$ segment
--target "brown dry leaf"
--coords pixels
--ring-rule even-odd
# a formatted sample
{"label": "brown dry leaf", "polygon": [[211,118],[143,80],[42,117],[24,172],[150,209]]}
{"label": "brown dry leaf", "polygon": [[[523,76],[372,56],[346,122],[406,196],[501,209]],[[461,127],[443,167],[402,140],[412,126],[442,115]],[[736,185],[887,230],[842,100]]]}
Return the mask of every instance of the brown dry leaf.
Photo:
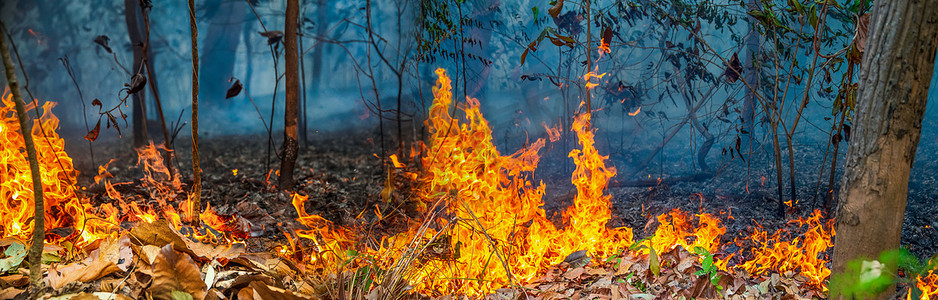
{"label": "brown dry leaf", "polygon": [[630,258],[629,259],[623,258],[620,262],[618,268],[615,273],[614,275],[618,276],[628,274],[630,271],[630,269],[635,262],[635,261]]}
{"label": "brown dry leaf", "polygon": [[238,291],[237,297],[236,300],[254,300],[254,291],[251,287],[246,287]]}
{"label": "brown dry leaf", "polygon": [[862,53],[866,50],[865,49],[868,33],[868,29],[870,21],[870,13],[866,13],[858,18],[856,32],[856,36],[855,43],[858,51]]}
{"label": "brown dry leaf", "polygon": [[91,293],[89,293],[83,292],[69,298],[69,300],[100,300],[100,298]]}
{"label": "brown dry leaf", "polygon": [[180,291],[188,293],[192,295],[194,299],[203,299],[206,292],[206,288],[199,271],[198,267],[189,255],[174,250],[173,244],[168,244],[162,248],[153,265],[153,280],[150,291],[155,299],[171,299],[170,294],[174,291]]}
{"label": "brown dry leaf", "polygon": [[60,269],[56,266],[50,267],[49,274],[45,279],[46,283],[55,289],[58,289],[68,283],[77,281],[86,282],[98,279],[120,270],[117,265],[109,261],[98,260],[94,260],[89,263],[80,262],[68,265]]}
{"label": "brown dry leaf", "polygon": [[26,285],[30,282],[27,276],[22,274],[10,274],[12,275],[0,276],[0,289],[4,289],[10,287],[21,287]]}
{"label": "brown dry leaf", "polygon": [[152,265],[154,261],[158,255],[161,249],[159,246],[149,245],[144,245],[140,248],[141,250],[140,257],[150,265]]}
{"label": "brown dry leaf", "polygon": [[237,257],[244,252],[244,244],[220,245],[218,246],[191,241],[187,239],[183,239],[186,243],[186,247],[192,251],[192,254],[201,259],[212,260],[223,258],[226,260],[230,260]]}
{"label": "brown dry leaf", "polygon": [[25,292],[25,290],[9,287],[11,288],[7,288],[0,290],[0,299],[13,299],[17,296]]}
{"label": "brown dry leaf", "polygon": [[583,274],[585,273],[585,269],[582,267],[578,267],[580,268],[576,268],[569,270],[565,273],[564,273],[563,277],[568,280],[572,280],[579,277]]}
{"label": "brown dry leaf", "polygon": [[187,244],[184,237],[170,227],[169,223],[165,220],[160,219],[151,223],[140,222],[129,232],[134,238],[134,243],[141,245],[153,245],[158,247],[162,247],[168,244],[172,244],[175,250],[192,254],[192,250],[185,248]]}
{"label": "brown dry leaf", "polygon": [[692,266],[698,260],[694,257],[688,256],[682,258],[675,268],[677,271],[682,273],[688,268]]}

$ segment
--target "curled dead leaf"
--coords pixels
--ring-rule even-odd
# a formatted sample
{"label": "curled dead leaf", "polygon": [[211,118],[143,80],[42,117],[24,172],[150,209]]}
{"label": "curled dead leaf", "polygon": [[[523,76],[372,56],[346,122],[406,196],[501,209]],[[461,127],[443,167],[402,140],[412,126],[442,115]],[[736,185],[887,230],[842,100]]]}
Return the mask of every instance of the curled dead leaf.
{"label": "curled dead leaf", "polygon": [[153,299],[173,299],[173,291],[189,293],[195,299],[203,299],[206,292],[206,287],[203,281],[198,267],[189,255],[174,250],[172,244],[168,244],[161,249],[153,264],[153,281],[149,291],[152,293]]}

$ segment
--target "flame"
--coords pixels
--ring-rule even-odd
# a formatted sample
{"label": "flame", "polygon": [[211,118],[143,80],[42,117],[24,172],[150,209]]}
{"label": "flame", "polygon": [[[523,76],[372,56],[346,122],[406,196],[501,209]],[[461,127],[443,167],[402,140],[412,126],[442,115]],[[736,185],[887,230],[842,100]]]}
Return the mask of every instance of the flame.
{"label": "flame", "polygon": [[628,112],[629,117],[630,116],[634,116],[638,115],[641,111],[641,106],[640,106],[633,112]]}
{"label": "flame", "polygon": [[[924,274],[917,277],[916,285],[922,293],[920,299],[925,300],[933,299],[931,297],[938,297],[938,270],[933,269]],[[907,298],[907,299],[911,300],[911,290]]]}
{"label": "flame", "polygon": [[[450,79],[441,68],[427,122],[430,139],[411,150],[410,157],[424,168],[420,173],[399,171],[416,182],[415,191],[424,212],[433,217],[423,224],[413,224],[402,233],[363,245],[354,232],[304,210],[308,196],[294,194],[291,201],[298,214],[297,221],[309,229],[284,232],[290,244],[275,248],[280,255],[324,267],[354,268],[348,249],[360,249],[385,271],[409,261],[412,270],[406,274],[414,291],[437,295],[458,294],[476,298],[503,287],[523,285],[534,280],[575,252],[584,250],[593,257],[605,257],[629,248],[634,241],[631,228],[609,228],[611,196],[604,191],[616,172],[596,147],[588,110],[576,116],[571,129],[576,135],[579,147],[568,154],[576,166],[571,178],[577,192],[572,205],[563,212],[561,229],[546,218],[543,209],[544,183],[531,180],[540,159],[538,151],[546,145],[542,138],[509,155],[500,154],[492,141],[492,130],[479,109],[479,100],[470,98],[459,104],[453,102]],[[119,193],[116,186],[131,183],[112,183],[107,163],[99,168],[95,181],[104,185],[106,193],[118,206],[107,203],[94,207],[79,198],[72,184],[77,174],[64,151],[64,143],[55,132],[59,120],[51,114],[52,104],[45,104],[41,121],[45,134],[35,125],[32,134],[36,137],[46,198],[46,224],[51,228],[74,226],[79,245],[101,238],[115,238],[120,221],[152,222],[163,217],[179,230],[185,220],[197,217],[210,229],[194,233],[197,239],[233,243],[245,238],[251,225],[242,219],[221,215],[210,205],[194,208],[177,174],[171,176],[158,147],[150,144],[138,150],[138,163],[145,175],[141,182],[153,201],[142,204]],[[784,229],[770,235],[759,227],[750,237],[753,242],[752,259],[734,267],[758,275],[775,272],[795,271],[809,278],[809,284],[821,287],[830,273],[821,254],[831,247],[832,221],[823,222],[818,210],[808,218],[789,222],[807,232],[798,237],[788,239]],[[10,97],[4,97],[0,113],[0,211],[0,234],[4,237],[24,237],[31,232],[31,179]],[[716,254],[721,250],[720,239],[726,231],[719,218],[703,212],[692,215],[676,209],[656,217],[660,224],[648,243],[659,253],[680,246],[690,250],[698,246]],[[927,295],[935,294],[938,275],[930,272],[915,283]],[[552,141],[561,134],[559,128],[546,128]],[[727,270],[727,257],[714,262],[721,270]],[[590,86],[592,78],[605,76],[592,73],[583,76]],[[396,156],[389,157],[396,168],[404,168]],[[375,214],[382,219],[385,213],[376,205]],[[298,243],[297,237],[309,243]]]}
{"label": "flame", "polygon": [[806,219],[799,218],[788,223],[807,230],[804,234],[789,241],[783,237],[787,232],[782,228],[770,237],[762,228],[757,228],[749,238],[757,244],[752,249],[753,259],[736,267],[746,270],[754,275],[761,275],[771,271],[782,273],[789,271],[798,272],[808,278],[808,283],[814,286],[821,286],[831,273],[830,269],[826,267],[827,260],[820,257],[833,245],[831,239],[835,233],[833,227],[833,218],[823,223],[820,210],[815,210],[811,216]]}
{"label": "flame", "polygon": [[599,85],[598,84],[598,83],[591,82],[591,79],[594,78],[600,79],[604,77],[607,73],[597,74],[596,71],[592,71],[594,72],[589,72],[583,75],[583,78],[586,83],[586,88],[589,90]]}
{"label": "flame", "polygon": [[[59,125],[59,119],[50,112],[55,104],[47,101],[42,107],[42,116],[37,120],[33,120],[32,133],[38,155],[40,175],[42,179],[46,230],[65,227],[73,227],[77,230],[73,235],[80,237],[79,244],[87,243],[96,239],[108,236],[110,230],[116,226],[116,216],[107,215],[115,209],[107,204],[96,209],[106,217],[90,218],[95,211],[89,204],[79,199],[74,184],[78,173],[74,168],[72,161],[64,150],[64,140],[55,132]],[[31,172],[25,151],[23,138],[20,134],[20,128],[13,106],[11,94],[5,92],[0,107],[0,161],[0,229],[0,236],[25,238],[33,232],[33,197]],[[26,105],[27,110],[35,109],[38,102],[34,101]],[[58,238],[47,234],[47,241],[53,242]]]}
{"label": "flame", "polygon": [[550,141],[553,143],[553,142],[557,142],[561,137],[561,132],[559,127],[548,127],[546,123],[542,122],[542,125],[547,133]]}

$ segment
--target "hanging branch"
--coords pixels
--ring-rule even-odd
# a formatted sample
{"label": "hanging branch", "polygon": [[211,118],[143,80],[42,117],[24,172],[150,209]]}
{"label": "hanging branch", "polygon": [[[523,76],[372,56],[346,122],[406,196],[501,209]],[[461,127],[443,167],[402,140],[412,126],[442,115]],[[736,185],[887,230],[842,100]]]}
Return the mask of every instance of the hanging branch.
{"label": "hanging branch", "polygon": [[[201,173],[198,146],[199,148],[198,133],[198,97],[199,83],[198,76],[199,72],[197,38],[198,36],[195,15],[195,7],[194,0],[188,0],[191,43],[192,61],[192,105],[191,120],[192,150],[193,172],[193,186],[191,194],[191,202],[194,211],[201,208],[200,200],[201,198]],[[195,222],[193,217],[192,222]]]}
{"label": "hanging branch", "polygon": [[[31,132],[32,127],[28,120],[24,102],[20,93],[16,78],[15,69],[10,54],[5,35],[0,34],[0,51],[5,69],[5,73],[14,101],[21,132],[24,139],[32,177],[34,197],[34,227],[32,237],[32,243],[29,251],[30,279],[31,288],[36,291],[41,283],[41,256],[44,240],[44,209],[43,192],[37,155]],[[5,26],[0,20],[0,31],[5,31]]]}

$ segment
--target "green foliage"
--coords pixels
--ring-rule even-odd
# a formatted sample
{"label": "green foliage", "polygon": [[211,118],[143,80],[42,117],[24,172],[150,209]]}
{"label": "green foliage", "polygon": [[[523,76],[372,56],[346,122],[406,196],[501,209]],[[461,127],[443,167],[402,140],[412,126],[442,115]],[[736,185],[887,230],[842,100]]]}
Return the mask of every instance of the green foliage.
{"label": "green foliage", "polygon": [[170,297],[171,300],[193,300],[193,296],[187,292],[175,290],[171,292]]}
{"label": "green foliage", "polygon": [[697,246],[694,247],[694,252],[704,258],[702,265],[702,269],[695,272],[694,274],[698,276],[708,276],[709,279],[712,285],[716,286],[718,290],[723,290],[722,286],[718,285],[718,283],[721,277],[719,273],[719,268],[713,264],[714,257],[709,251],[704,248]]}
{"label": "green foliage", "polygon": [[24,244],[18,242],[14,242],[10,244],[4,252],[5,257],[0,259],[0,273],[4,273],[9,271],[14,270],[22,263],[26,256],[28,252]]}
{"label": "green foliage", "polygon": [[[831,299],[839,297],[863,299],[878,295],[894,284],[901,282],[913,282],[917,276],[925,273],[935,268],[938,261],[933,258],[930,263],[923,263],[905,248],[885,251],[879,255],[878,260],[855,259],[848,262],[846,273],[833,275],[830,284]],[[912,296],[916,298],[922,294],[915,284],[909,284]],[[896,266],[905,271],[905,278],[900,278],[895,270],[890,270],[891,266]]]}

